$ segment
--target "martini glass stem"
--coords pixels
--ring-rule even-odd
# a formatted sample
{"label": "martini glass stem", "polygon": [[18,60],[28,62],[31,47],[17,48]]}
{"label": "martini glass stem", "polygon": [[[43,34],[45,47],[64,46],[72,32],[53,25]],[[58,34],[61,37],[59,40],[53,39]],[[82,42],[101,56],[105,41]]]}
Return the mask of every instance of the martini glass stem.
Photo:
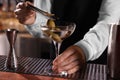
{"label": "martini glass stem", "polygon": [[60,49],[62,42],[57,42],[53,40],[53,42],[55,46],[55,50],[56,58],[60,53]]}

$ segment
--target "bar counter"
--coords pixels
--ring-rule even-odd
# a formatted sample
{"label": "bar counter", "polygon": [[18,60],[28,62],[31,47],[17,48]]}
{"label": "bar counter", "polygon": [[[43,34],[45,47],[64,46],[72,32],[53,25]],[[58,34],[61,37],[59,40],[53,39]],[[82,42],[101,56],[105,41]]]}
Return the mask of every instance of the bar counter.
{"label": "bar counter", "polygon": [[92,64],[88,63],[86,66],[85,70],[82,72],[81,73],[79,72],[69,75],[65,77],[66,76],[52,76],[48,75],[43,72],[44,68],[51,64],[51,60],[47,59],[34,58],[26,57],[18,57],[18,60],[19,66],[17,70],[17,71],[14,72],[14,71],[7,70],[4,66],[6,58],[6,56],[0,56],[0,80],[108,80],[107,78],[106,65],[98,64]]}
{"label": "bar counter", "polygon": [[71,79],[59,78],[54,77],[44,76],[36,75],[24,74],[15,73],[7,72],[0,72],[0,80],[69,80]]}

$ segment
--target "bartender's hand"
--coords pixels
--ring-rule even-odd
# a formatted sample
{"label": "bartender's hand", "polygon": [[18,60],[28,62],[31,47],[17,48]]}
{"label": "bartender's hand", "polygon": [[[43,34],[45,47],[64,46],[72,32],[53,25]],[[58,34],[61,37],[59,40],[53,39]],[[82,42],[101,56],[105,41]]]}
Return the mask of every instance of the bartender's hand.
{"label": "bartender's hand", "polygon": [[25,2],[21,2],[16,5],[16,8],[14,12],[15,12],[16,16],[16,17],[19,21],[19,22],[23,24],[30,25],[34,23],[35,22],[36,12],[32,10],[30,10],[27,6],[28,4],[32,4],[33,6],[33,4],[27,1]]}
{"label": "bartender's hand", "polygon": [[86,61],[85,56],[81,48],[77,46],[71,46],[67,49],[61,54],[53,61],[53,65],[52,69],[56,72],[59,73],[63,71],[65,71],[69,74],[75,73],[76,72],[82,68],[84,66],[85,66]]}

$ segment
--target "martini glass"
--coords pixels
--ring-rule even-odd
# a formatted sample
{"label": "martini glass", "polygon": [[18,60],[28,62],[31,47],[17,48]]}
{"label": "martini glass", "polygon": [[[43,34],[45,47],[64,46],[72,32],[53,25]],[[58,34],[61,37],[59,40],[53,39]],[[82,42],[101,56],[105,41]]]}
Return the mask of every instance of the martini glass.
{"label": "martini glass", "polygon": [[[44,35],[48,37],[50,37],[48,38],[52,40],[55,47],[55,51],[56,57],[60,54],[60,48],[63,41],[64,40],[71,35],[72,35],[72,34],[74,31],[76,27],[75,23],[70,22],[56,21],[55,23],[56,27],[54,28],[50,28],[46,25],[41,25],[41,29]],[[47,67],[46,67],[44,72],[48,74],[49,75],[64,75],[66,74],[57,73],[53,72],[52,69],[52,65]]]}

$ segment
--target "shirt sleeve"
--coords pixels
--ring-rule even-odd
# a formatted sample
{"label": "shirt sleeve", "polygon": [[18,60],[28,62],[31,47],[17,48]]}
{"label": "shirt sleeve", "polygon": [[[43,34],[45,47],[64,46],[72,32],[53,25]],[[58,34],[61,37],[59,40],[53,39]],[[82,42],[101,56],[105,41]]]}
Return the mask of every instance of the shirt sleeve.
{"label": "shirt sleeve", "polygon": [[[36,19],[34,23],[35,24],[29,25],[25,25],[26,30],[32,35],[35,37],[43,37],[43,36],[42,32],[40,28],[41,24],[44,25],[42,24],[46,24],[46,23],[48,19],[48,18],[39,13],[36,13]],[[50,0],[34,0],[34,6],[38,7],[38,8],[50,13],[50,11],[51,5]]]}
{"label": "shirt sleeve", "polygon": [[99,17],[97,22],[96,25],[92,26],[94,27],[92,28],[85,34],[84,38],[75,44],[76,45],[82,48],[86,56],[87,61],[90,60],[94,60],[100,56],[106,48],[108,44],[109,39],[110,27],[111,29],[110,24],[118,24],[120,17],[120,0],[115,0],[117,1],[111,0],[104,0],[102,3],[99,13]]}

